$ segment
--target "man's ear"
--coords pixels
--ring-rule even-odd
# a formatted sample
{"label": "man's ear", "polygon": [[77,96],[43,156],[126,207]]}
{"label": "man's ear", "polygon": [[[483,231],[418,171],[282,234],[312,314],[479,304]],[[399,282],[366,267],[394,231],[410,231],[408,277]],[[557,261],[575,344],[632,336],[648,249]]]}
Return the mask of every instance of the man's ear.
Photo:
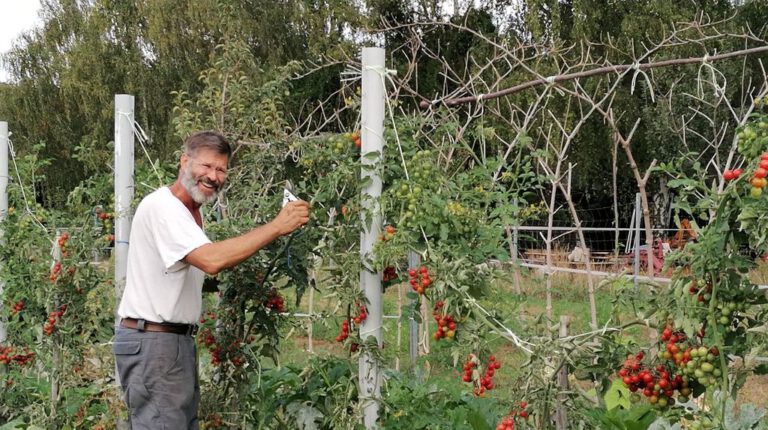
{"label": "man's ear", "polygon": [[182,153],[182,154],[180,158],[180,167],[183,171],[185,169],[189,159],[188,155],[186,153]]}

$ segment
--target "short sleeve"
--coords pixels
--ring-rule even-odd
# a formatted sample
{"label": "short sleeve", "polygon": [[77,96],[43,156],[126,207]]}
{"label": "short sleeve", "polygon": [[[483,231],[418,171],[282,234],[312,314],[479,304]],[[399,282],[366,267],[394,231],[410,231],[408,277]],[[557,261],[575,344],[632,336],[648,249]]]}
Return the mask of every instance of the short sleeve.
{"label": "short sleeve", "polygon": [[157,214],[156,220],[153,224],[152,233],[164,266],[168,271],[175,271],[187,266],[181,260],[194,250],[211,242],[200,227],[196,224],[192,216],[185,207],[180,206],[183,211],[177,210],[167,210]]}

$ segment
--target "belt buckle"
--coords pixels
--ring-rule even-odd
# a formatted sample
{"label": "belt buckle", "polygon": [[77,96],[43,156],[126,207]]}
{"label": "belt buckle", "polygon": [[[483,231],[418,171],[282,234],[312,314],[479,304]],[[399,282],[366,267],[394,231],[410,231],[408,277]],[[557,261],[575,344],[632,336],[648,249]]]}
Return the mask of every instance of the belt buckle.
{"label": "belt buckle", "polygon": [[197,327],[196,324],[188,324],[187,329],[185,335],[190,336],[194,336],[196,332]]}

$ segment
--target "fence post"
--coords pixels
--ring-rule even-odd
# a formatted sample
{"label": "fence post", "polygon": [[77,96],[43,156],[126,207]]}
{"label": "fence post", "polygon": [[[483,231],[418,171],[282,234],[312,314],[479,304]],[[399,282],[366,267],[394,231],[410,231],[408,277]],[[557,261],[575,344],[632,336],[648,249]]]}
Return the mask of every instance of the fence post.
{"label": "fence post", "polygon": [[[411,366],[415,365],[418,355],[419,324],[412,315],[409,319],[409,349],[411,362]],[[418,270],[420,263],[420,255],[414,251],[410,250],[408,254],[408,265],[409,269],[414,269]],[[419,301],[417,297],[411,301],[411,305],[414,311],[416,311]]]}
{"label": "fence post", "polygon": [[[9,145],[8,141],[9,135],[7,122],[2,121],[0,124],[0,223],[6,220],[8,208],[8,198],[7,189],[9,180],[8,163]],[[5,322],[0,319],[0,343],[4,343],[7,338],[7,332]],[[0,310],[2,310],[4,301],[3,299],[4,281],[0,278]],[[0,243],[4,243],[4,231],[0,225]],[[0,261],[0,265],[2,265],[3,261]]]}
{"label": "fence post", "polygon": [[[568,373],[567,364],[564,364],[562,368],[558,372],[557,380],[559,392],[557,396],[557,404],[555,418],[556,426],[557,430],[568,430],[567,411],[565,401],[567,400],[567,396],[564,392],[568,391],[569,387],[568,382]],[[570,317],[566,315],[560,316],[559,332],[559,336],[561,339],[567,337],[570,321]]]}
{"label": "fence post", "polygon": [[[383,305],[381,279],[366,262],[373,258],[374,245],[381,231],[382,216],[379,203],[382,187],[380,172],[384,141],[385,73],[385,50],[381,48],[362,48],[362,58],[361,149],[361,179],[368,184],[362,189],[363,226],[360,251],[363,264],[360,273],[360,283],[368,303],[368,317],[362,323],[360,329],[360,338],[364,345],[369,343],[369,337],[373,336],[378,349],[382,346],[381,334]],[[376,428],[379,409],[381,382],[381,373],[374,355],[364,346],[360,356],[358,381],[365,428],[370,429]]]}
{"label": "fence post", "polygon": [[[638,287],[639,281],[638,279],[640,271],[640,241],[642,218],[641,197],[640,193],[637,192],[635,202],[635,215],[634,250],[634,281],[635,287]],[[646,257],[648,260],[649,254],[648,256],[648,249]]]}

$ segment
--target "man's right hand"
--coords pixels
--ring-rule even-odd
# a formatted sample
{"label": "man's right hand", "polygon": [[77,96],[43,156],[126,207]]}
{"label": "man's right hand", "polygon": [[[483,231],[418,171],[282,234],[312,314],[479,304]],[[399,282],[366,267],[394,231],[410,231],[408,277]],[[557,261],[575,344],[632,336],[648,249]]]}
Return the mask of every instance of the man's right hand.
{"label": "man's right hand", "polygon": [[290,202],[285,205],[277,216],[271,222],[278,231],[280,235],[286,235],[305,225],[309,220],[309,203],[303,200],[297,200],[299,201]]}

